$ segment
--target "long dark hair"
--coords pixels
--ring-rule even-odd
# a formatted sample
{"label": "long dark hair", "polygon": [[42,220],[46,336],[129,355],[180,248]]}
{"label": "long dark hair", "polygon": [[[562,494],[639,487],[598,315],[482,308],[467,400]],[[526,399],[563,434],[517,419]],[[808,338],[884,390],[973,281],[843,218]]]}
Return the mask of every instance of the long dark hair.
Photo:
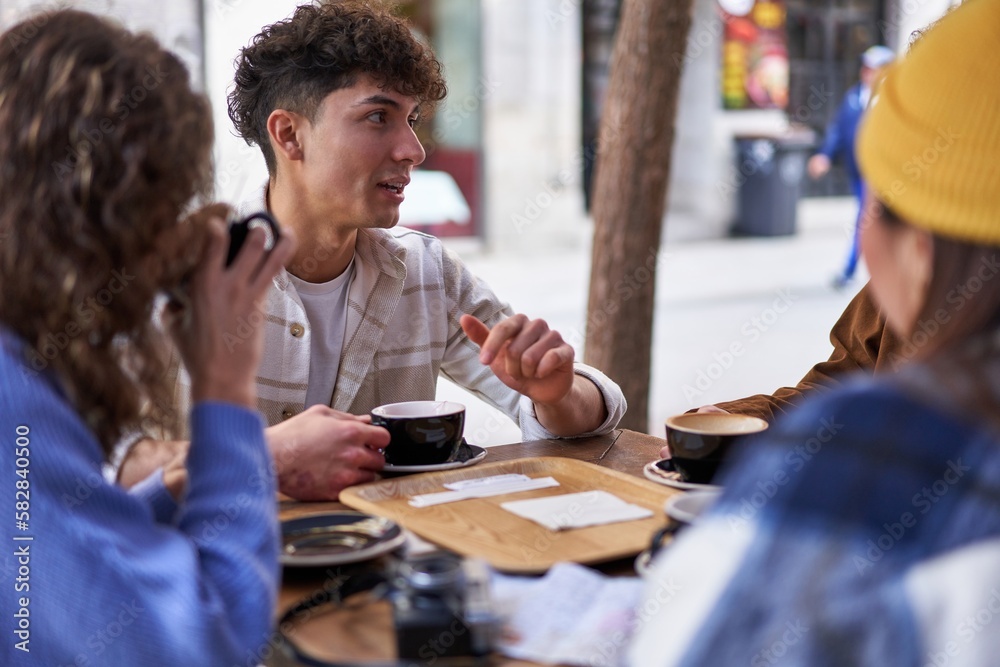
{"label": "long dark hair", "polygon": [[[910,348],[912,358],[922,363],[905,368],[898,379],[900,386],[933,405],[945,406],[952,412],[977,422],[990,424],[1000,435],[1000,247],[980,244],[933,234],[932,274],[924,302],[912,331],[903,336],[904,348]],[[877,220],[870,224],[884,224],[891,227],[908,224],[883,205]]]}
{"label": "long dark hair", "polygon": [[27,341],[26,364],[30,372],[53,373],[105,449],[146,420],[166,426],[173,420],[163,341],[151,318],[156,293],[177,284],[191,266],[179,218],[196,195],[207,194],[211,185],[212,124],[207,99],[191,90],[188,74],[181,62],[147,35],[135,35],[110,22],[80,11],[62,10],[29,18],[0,36],[0,203],[0,324]]}

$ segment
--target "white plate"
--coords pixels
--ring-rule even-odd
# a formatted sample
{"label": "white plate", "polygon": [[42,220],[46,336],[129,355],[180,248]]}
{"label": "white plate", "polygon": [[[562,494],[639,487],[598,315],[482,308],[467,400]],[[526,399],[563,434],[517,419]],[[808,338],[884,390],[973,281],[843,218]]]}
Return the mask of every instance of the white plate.
{"label": "white plate", "polygon": [[698,490],[672,496],[665,502],[664,511],[671,518],[682,523],[691,524],[719,498],[721,492],[717,490]]}
{"label": "white plate", "polygon": [[279,560],[285,566],[311,567],[318,566],[332,566],[366,561],[388,553],[401,546],[405,540],[405,535],[399,525],[389,519],[352,511],[338,511],[307,515],[281,521],[282,547]]}
{"label": "white plate", "polygon": [[680,474],[672,470],[664,470],[656,465],[663,461],[669,461],[669,459],[663,459],[648,463],[644,466],[643,471],[644,476],[648,479],[663,485],[682,490],[722,490],[718,485],[687,482],[681,479]]}

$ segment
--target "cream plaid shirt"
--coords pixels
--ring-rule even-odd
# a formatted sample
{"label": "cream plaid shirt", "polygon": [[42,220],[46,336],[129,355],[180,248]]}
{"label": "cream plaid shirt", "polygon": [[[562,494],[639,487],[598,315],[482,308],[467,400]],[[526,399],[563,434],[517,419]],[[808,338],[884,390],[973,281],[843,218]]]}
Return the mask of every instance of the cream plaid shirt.
{"label": "cream plaid shirt", "polygon": [[[509,415],[519,425],[524,440],[556,437],[538,422],[531,401],[504,385],[478,358],[479,349],[463,332],[458,321],[462,314],[472,314],[491,327],[514,312],[464,266],[461,260],[435,237],[404,228],[359,230],[356,249],[356,274],[349,289],[347,320],[339,371],[329,404],[335,409],[355,414],[366,414],[375,406],[401,401],[434,399],[439,373]],[[266,301],[263,321],[265,340],[264,355],[257,379],[258,406],[270,426],[303,411],[309,377],[311,327],[298,294],[284,270],[276,276]],[[575,364],[575,372],[593,381],[602,392],[609,416],[597,430],[580,436],[609,432],[616,427],[627,407],[620,388],[602,373],[583,364]],[[264,209],[266,186],[239,207],[240,216]],[[188,394],[186,374],[180,373],[177,401],[187,410]]]}

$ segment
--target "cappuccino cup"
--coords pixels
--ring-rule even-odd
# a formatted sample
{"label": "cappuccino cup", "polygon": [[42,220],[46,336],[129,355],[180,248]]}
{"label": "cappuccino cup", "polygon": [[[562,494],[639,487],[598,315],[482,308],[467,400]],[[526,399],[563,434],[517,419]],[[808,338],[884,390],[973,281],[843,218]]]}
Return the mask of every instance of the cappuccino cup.
{"label": "cappuccino cup", "polygon": [[446,401],[410,401],[379,406],[370,411],[372,424],[386,428],[390,434],[390,443],[384,450],[386,465],[432,465],[454,461],[462,442],[466,406],[456,402]]}
{"label": "cappuccino cup", "polygon": [[672,466],[685,482],[710,484],[732,443],[739,437],[762,432],[768,428],[768,423],[762,419],[746,415],[722,413],[688,413],[668,418],[665,423],[667,445],[670,453]]}

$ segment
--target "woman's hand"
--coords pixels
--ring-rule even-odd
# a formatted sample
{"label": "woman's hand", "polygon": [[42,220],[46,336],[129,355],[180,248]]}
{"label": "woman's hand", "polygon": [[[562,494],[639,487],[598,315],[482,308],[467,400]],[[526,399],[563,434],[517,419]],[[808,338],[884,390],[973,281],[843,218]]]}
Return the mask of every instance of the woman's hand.
{"label": "woman's hand", "polygon": [[182,309],[175,305],[168,306],[165,319],[191,378],[191,401],[211,400],[227,402],[254,408],[256,403],[255,377],[262,353],[263,341],[261,327],[265,318],[260,306],[273,278],[292,255],[295,243],[288,230],[283,229],[280,240],[270,252],[264,250],[266,235],[262,229],[253,229],[230,267],[224,265],[229,241],[227,225],[220,217],[207,219],[207,239],[199,266],[194,272],[187,290],[188,302]]}

